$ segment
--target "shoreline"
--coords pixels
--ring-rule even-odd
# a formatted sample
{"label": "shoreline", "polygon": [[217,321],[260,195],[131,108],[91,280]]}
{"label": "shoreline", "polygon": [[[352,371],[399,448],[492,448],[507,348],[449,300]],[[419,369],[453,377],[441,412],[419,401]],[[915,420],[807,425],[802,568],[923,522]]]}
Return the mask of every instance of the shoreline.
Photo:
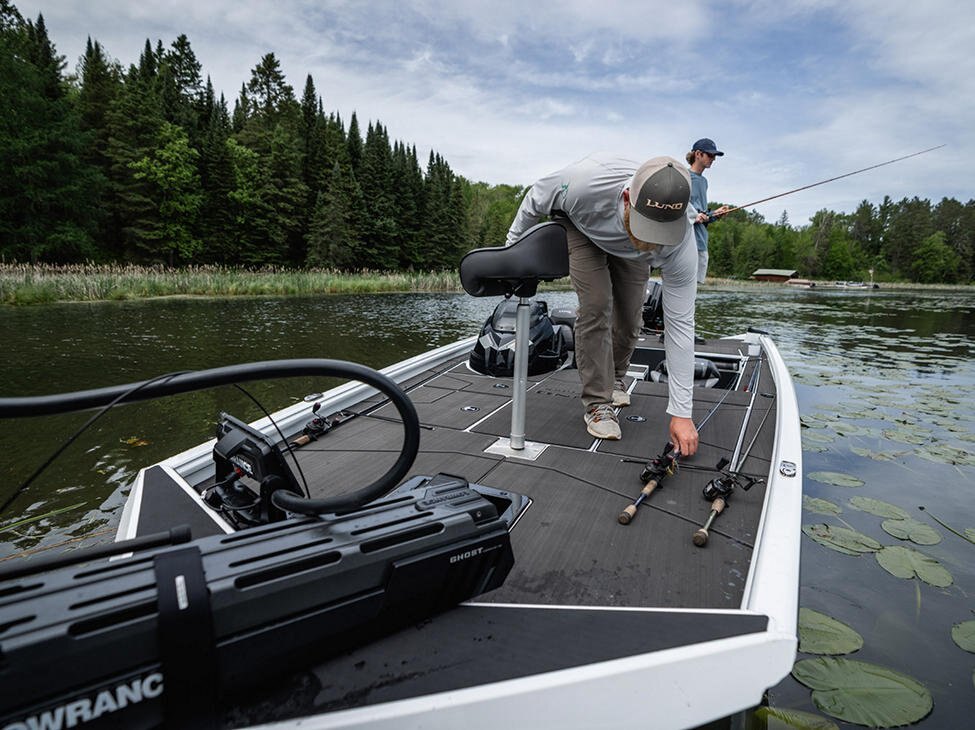
{"label": "shoreline", "polygon": [[[282,269],[250,270],[215,267],[195,267],[184,269],[83,265],[61,266],[38,266],[0,263],[0,306],[29,306],[56,303],[130,301],[166,298],[226,298],[246,296],[313,296],[339,294],[412,293],[454,293],[463,291],[458,274],[455,270],[393,273],[366,271],[348,273],[330,270],[295,271]],[[806,291],[860,291],[911,290],[973,292],[975,286],[951,284],[916,284],[909,282],[877,282],[879,289],[834,287],[832,281],[824,280]],[[709,277],[701,288],[779,287],[789,291],[795,289],[782,283],[717,277]],[[539,291],[562,291],[571,289],[569,278],[540,284]]]}

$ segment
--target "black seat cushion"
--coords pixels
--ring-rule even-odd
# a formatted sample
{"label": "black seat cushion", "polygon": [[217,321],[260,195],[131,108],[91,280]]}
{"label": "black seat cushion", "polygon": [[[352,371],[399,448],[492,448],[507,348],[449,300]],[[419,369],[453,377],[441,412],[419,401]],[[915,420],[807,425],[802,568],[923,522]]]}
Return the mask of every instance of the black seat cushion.
{"label": "black seat cushion", "polygon": [[466,292],[474,297],[497,296],[509,296],[530,297],[535,295],[539,281],[551,281],[569,275],[569,266],[565,227],[555,222],[546,222],[534,226],[513,244],[509,246],[476,249],[466,254],[460,262],[460,275],[462,284]]}

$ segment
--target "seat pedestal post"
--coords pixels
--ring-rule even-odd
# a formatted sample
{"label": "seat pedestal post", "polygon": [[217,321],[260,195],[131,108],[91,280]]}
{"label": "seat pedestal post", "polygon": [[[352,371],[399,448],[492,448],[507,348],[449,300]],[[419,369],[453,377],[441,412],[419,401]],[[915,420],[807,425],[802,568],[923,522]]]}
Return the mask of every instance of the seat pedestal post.
{"label": "seat pedestal post", "polygon": [[530,303],[528,298],[520,296],[516,314],[515,346],[510,447],[516,450],[523,450],[525,446],[525,424],[528,362],[529,358]]}

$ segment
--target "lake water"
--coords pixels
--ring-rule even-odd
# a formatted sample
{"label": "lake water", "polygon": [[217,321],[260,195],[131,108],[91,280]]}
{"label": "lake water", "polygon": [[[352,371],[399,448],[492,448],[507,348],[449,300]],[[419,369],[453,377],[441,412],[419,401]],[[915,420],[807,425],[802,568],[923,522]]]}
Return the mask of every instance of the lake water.
{"label": "lake water", "polygon": [[[908,546],[933,559],[952,576],[948,587],[893,576],[869,553],[848,556],[803,536],[800,605],[842,621],[863,636],[864,646],[849,658],[881,665],[918,679],[933,694],[934,710],[917,728],[970,728],[975,714],[975,656],[952,641],[952,625],[975,619],[975,542],[975,505],[975,293],[922,291],[809,291],[772,287],[704,288],[698,297],[698,330],[710,334],[734,334],[752,325],[771,332],[794,376],[804,427],[805,496],[829,502],[840,514],[820,514],[812,504],[803,513],[803,524],[851,528],[883,545]],[[133,382],[164,373],[267,359],[322,357],[350,360],[378,368],[475,333],[496,303],[457,295],[360,295],[323,297],[221,300],[171,299],[129,303],[72,304],[0,309],[0,333],[5,349],[0,365],[0,395],[44,394]],[[17,488],[91,417],[92,413],[0,421],[0,502],[18,494],[0,521],[0,561],[27,551],[45,554],[112,539],[130,479],[142,467],[210,438],[220,409],[250,421],[262,415],[245,394],[228,387],[113,409],[84,432],[23,492]],[[937,531],[940,542],[925,546],[894,537],[883,529],[884,518],[850,505],[855,496],[884,501]],[[295,379],[247,386],[247,391],[271,411],[334,384]],[[770,692],[771,705],[817,713],[808,689],[790,677]],[[543,294],[551,306],[575,306],[575,295],[570,292]]]}

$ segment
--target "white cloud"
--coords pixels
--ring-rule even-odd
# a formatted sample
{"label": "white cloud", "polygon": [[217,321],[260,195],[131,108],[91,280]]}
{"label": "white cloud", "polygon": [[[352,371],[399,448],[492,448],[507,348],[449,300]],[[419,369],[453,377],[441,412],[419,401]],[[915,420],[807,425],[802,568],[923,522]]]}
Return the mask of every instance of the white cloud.
{"label": "white cloud", "polygon": [[476,180],[523,185],[593,149],[614,149],[633,156],[670,154],[681,158],[695,138],[709,135],[728,153],[708,174],[713,200],[744,203],[941,143],[951,148],[779,199],[758,209],[772,221],[787,207],[792,223],[802,223],[818,209],[852,210],[861,199],[913,196],[970,200],[975,147],[968,140],[975,112],[975,5],[940,0],[918,3],[914,0],[740,0],[720,5],[697,0],[683,3],[573,0],[555,4],[514,1],[433,0],[356,2],[296,0],[141,3],[107,0],[86,2],[32,0],[15,3],[26,17],[43,11],[51,36],[72,70],[90,34],[125,65],[136,62],[147,37],[167,44],[184,32],[214,84],[232,101],[262,55],[274,51],[297,94],[310,73],[328,111],[338,111],[347,122],[354,110],[362,123],[380,119],[392,137],[416,145],[422,159],[435,148],[457,172]]}

